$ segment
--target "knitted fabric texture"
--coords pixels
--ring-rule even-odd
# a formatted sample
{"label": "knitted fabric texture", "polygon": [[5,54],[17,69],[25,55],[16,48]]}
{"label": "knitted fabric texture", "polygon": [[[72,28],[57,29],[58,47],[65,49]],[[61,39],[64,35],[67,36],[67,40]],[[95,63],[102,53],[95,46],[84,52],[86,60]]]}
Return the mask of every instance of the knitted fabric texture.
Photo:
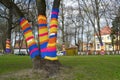
{"label": "knitted fabric texture", "polygon": [[44,58],[46,59],[57,60],[58,59],[57,56],[56,41],[57,37],[57,31],[58,21],[58,17],[59,9],[55,8],[52,9],[50,24],[50,28],[49,39],[47,47],[48,55]]}
{"label": "knitted fabric texture", "polygon": [[50,24],[49,37],[48,39],[48,34],[47,21],[46,17],[42,15],[39,15],[38,18],[39,34],[39,38],[40,46],[41,58],[47,59],[50,60],[57,60],[58,59],[56,53],[57,53],[56,49],[56,45],[57,31],[58,22],[57,18],[58,20],[58,15],[59,9],[52,9],[51,17]]}
{"label": "knitted fabric texture", "polygon": [[38,48],[37,44],[36,44],[34,36],[31,29],[30,25],[26,19],[22,18],[20,18],[20,24],[22,29],[24,33],[25,39],[27,43],[27,45],[29,49],[29,51],[31,58],[36,58],[34,57],[39,56],[44,59],[51,60],[58,60],[57,56],[56,53],[57,55],[56,47],[57,31],[58,21],[58,17],[59,9],[57,8],[53,8],[52,10],[50,24],[49,37],[48,35],[47,20],[47,18],[43,15],[39,15],[38,18],[38,23],[39,31],[38,29],[39,36],[40,50]]}
{"label": "knitted fabric texture", "polygon": [[7,39],[6,42],[6,51],[5,49],[6,53],[10,53],[11,52],[10,45],[10,39]]}
{"label": "knitted fabric texture", "polygon": [[37,45],[35,41],[34,36],[32,32],[31,27],[27,20],[23,18],[21,18],[20,21],[20,25],[24,33],[25,39],[26,40],[29,51],[29,53],[31,57],[31,58],[35,58],[36,56],[40,56],[40,53]]}
{"label": "knitted fabric texture", "polygon": [[39,15],[38,18],[38,22],[39,32],[38,30],[39,34],[39,40],[40,46],[41,58],[44,58],[46,55],[47,50],[46,52],[46,50],[48,42],[48,33],[47,22],[47,18],[43,15]]}

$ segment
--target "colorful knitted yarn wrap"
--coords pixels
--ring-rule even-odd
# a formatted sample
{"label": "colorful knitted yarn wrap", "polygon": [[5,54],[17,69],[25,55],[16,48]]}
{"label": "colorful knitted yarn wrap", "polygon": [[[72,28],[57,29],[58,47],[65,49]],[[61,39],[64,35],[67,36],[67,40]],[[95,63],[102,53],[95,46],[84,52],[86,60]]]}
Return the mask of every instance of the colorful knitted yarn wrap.
{"label": "colorful knitted yarn wrap", "polygon": [[6,42],[6,51],[5,49],[6,53],[10,53],[11,52],[10,45],[10,39],[7,39]]}
{"label": "colorful knitted yarn wrap", "polygon": [[38,30],[39,34],[39,40],[40,46],[41,58],[44,58],[46,55],[47,51],[46,47],[47,49],[48,39],[48,33],[47,22],[47,18],[43,15],[39,15],[38,18],[38,22],[39,32]]}
{"label": "colorful knitted yarn wrap", "polygon": [[39,37],[41,53],[41,58],[49,60],[58,60],[56,53],[57,53],[56,49],[56,45],[57,33],[58,20],[56,19],[58,19],[58,15],[59,9],[52,9],[51,19],[50,22],[49,39],[48,38],[48,32],[47,25],[47,21],[45,16],[41,15],[38,16],[39,31]]}
{"label": "colorful knitted yarn wrap", "polygon": [[103,46],[103,42],[100,42],[100,45]]}
{"label": "colorful knitted yarn wrap", "polygon": [[25,40],[26,40],[29,51],[29,53],[31,57],[31,58],[35,58],[36,56],[40,56],[40,54],[37,44],[36,44],[34,36],[32,32],[31,26],[26,19],[22,18],[20,18],[20,25],[24,33]]}
{"label": "colorful knitted yarn wrap", "polygon": [[52,11],[51,15],[50,26],[49,39],[47,47],[48,53],[46,57],[44,58],[46,59],[50,59],[57,60],[58,59],[57,57],[57,53],[56,49],[57,51],[56,46],[57,33],[58,21],[58,17],[59,9],[57,8],[53,8]]}
{"label": "colorful knitted yarn wrap", "polygon": [[101,42],[100,45],[101,45],[101,49],[104,49],[103,42]]}

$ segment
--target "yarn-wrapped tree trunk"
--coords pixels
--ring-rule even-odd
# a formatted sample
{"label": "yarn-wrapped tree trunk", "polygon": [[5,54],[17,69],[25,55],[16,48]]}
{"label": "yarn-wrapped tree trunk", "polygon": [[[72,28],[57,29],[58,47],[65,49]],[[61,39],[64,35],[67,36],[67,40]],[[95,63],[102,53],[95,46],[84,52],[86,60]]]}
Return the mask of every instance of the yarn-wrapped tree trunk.
{"label": "yarn-wrapped tree trunk", "polygon": [[35,39],[32,31],[31,26],[28,21],[29,20],[25,19],[24,15],[16,5],[11,1],[5,0],[1,0],[0,2],[6,6],[6,7],[10,8],[11,4],[13,8],[13,12],[19,17],[19,21],[22,31],[23,29],[25,39],[27,43],[27,48],[28,46],[30,56],[33,62],[33,68],[36,69],[41,69],[45,70],[49,72],[49,74],[56,74],[58,71],[61,65],[57,57],[56,52],[57,54],[56,47],[57,32],[58,22],[58,18],[59,8],[60,0],[54,0],[53,5],[52,11],[51,14],[50,27],[49,29],[51,30],[48,30],[47,22],[46,11],[46,7],[45,0],[36,0],[38,12],[38,29],[39,37],[38,35],[39,39],[39,45],[37,45],[36,41],[35,43]]}
{"label": "yarn-wrapped tree trunk", "polygon": [[60,0],[54,0],[53,5],[52,11],[51,14],[51,18],[50,22],[49,33],[48,32],[47,22],[46,11],[46,7],[45,0],[36,0],[37,4],[38,12],[38,19],[39,35],[39,42],[40,46],[41,58],[42,58],[40,64],[41,62],[41,68],[43,68],[50,72],[50,74],[53,73],[58,73],[56,72],[60,69],[59,68],[61,65],[56,55],[57,51],[56,50],[56,44],[57,34],[58,20],[58,16],[59,10]]}
{"label": "yarn-wrapped tree trunk", "polygon": [[46,7],[45,0],[36,0],[38,9],[38,29],[39,37],[38,35],[39,39],[39,47],[41,48],[38,48],[37,43],[36,45],[35,39],[30,26],[32,26],[29,23],[24,17],[20,18],[20,24],[24,33],[25,38],[27,43],[27,47],[28,45],[30,55],[33,60],[33,68],[36,69],[43,69],[49,72],[49,74],[53,74],[58,72],[60,65],[60,64],[57,57],[56,52],[57,54],[56,47],[57,32],[58,20],[58,16],[60,0],[54,0],[53,6],[51,14],[50,26],[49,30],[50,29],[48,33],[47,21],[46,12]]}
{"label": "yarn-wrapped tree trunk", "polygon": [[11,8],[9,10],[8,18],[7,19],[8,23],[7,27],[8,25],[7,29],[6,36],[6,41],[5,52],[7,53],[11,53],[11,36],[12,24],[12,5]]}

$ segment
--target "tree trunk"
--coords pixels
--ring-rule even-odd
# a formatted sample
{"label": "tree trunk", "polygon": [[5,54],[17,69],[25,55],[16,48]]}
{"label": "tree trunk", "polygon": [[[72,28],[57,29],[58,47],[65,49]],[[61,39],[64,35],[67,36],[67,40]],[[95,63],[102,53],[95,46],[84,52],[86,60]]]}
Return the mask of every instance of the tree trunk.
{"label": "tree trunk", "polygon": [[61,66],[62,66],[60,62],[59,61],[59,60],[52,61],[44,59],[39,58],[41,57],[37,57],[32,60],[33,62],[33,69],[36,70],[42,70],[47,72],[49,74],[47,76],[51,77],[52,76],[53,76],[59,72]]}
{"label": "tree trunk", "polygon": [[[53,60],[53,61],[40,58],[41,57],[35,57],[37,58],[33,59],[33,68],[36,69],[41,69],[47,71],[49,76],[53,75],[57,73],[61,66],[61,62],[60,64],[59,60]],[[45,17],[46,17],[46,7],[45,0],[36,0],[38,11],[38,16],[41,15]],[[55,0],[53,6],[53,8],[59,8],[60,0]],[[45,27],[46,29],[47,31],[47,26]],[[40,41],[39,39],[39,43],[40,45]],[[48,35],[47,36],[48,38]]]}
{"label": "tree trunk", "polygon": [[63,4],[63,0],[61,3],[62,15],[61,14],[62,18],[62,30],[61,28],[62,32],[62,39],[64,45],[65,43],[65,37],[64,26],[65,28],[64,23],[64,13]]}
{"label": "tree trunk", "polygon": [[[33,65],[33,69],[37,69],[36,70],[40,69],[41,71],[41,69],[47,71],[48,72],[48,76],[51,76],[57,73],[60,68],[61,64],[60,64],[59,60],[49,60],[43,59],[39,56],[36,56],[36,57],[32,59]],[[24,17],[24,15],[21,11],[17,6],[17,5],[10,1],[6,0],[0,0],[0,2],[8,8],[10,9],[11,4],[13,7],[14,12],[13,10],[13,12],[19,17],[17,18]],[[36,0],[37,5],[38,9],[38,15],[41,15],[39,14],[46,16],[46,7],[45,0]],[[54,0],[53,8],[59,8],[60,0]]]}
{"label": "tree trunk", "polygon": [[8,21],[7,30],[6,36],[7,34],[6,39],[6,48],[5,52],[7,53],[11,53],[11,36],[12,24],[12,5],[9,10],[9,17],[7,21]]}

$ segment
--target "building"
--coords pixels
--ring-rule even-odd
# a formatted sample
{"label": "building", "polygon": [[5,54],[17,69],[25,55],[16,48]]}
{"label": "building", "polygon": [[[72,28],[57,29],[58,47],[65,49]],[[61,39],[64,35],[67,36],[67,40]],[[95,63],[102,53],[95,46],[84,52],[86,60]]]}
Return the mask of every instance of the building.
{"label": "building", "polygon": [[16,54],[20,55],[18,54],[23,55],[27,55],[28,53],[27,52],[27,48],[25,42],[20,41],[22,40],[17,40],[14,48],[14,54]]}
{"label": "building", "polygon": [[83,51],[88,51],[89,50],[93,51],[93,43],[88,43],[84,42],[83,45]]}
{"label": "building", "polygon": [[111,32],[111,28],[108,26],[103,27],[100,31],[101,37],[103,44],[103,45],[102,49],[100,43],[97,37],[97,35],[95,35],[95,42],[94,46],[96,51],[100,51],[101,49],[105,50],[106,51],[112,51],[113,49],[111,38],[110,36]]}

